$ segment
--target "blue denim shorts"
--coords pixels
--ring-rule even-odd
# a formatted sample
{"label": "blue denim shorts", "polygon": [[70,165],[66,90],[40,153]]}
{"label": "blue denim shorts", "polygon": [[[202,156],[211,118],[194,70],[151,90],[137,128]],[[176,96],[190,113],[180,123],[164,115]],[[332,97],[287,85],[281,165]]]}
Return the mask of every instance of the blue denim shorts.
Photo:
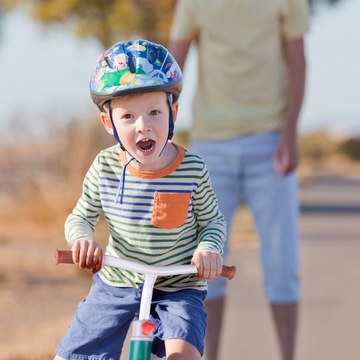
{"label": "blue denim shorts", "polygon": [[[298,197],[299,189],[297,176],[294,172],[284,176],[278,173],[274,166],[274,156],[279,140],[280,135],[277,131],[245,136],[240,136],[224,140],[204,141],[197,141],[192,144],[191,151],[205,159],[210,175],[213,188],[218,198],[219,206],[223,214],[228,227],[227,234],[231,234],[231,225],[234,214],[242,201],[246,202],[253,216],[260,242],[260,255],[263,272],[265,297],[271,302],[288,303],[296,301],[299,295],[299,201]],[[224,295],[226,286],[226,279],[218,278],[208,283],[208,299],[215,299]],[[231,242],[227,241],[224,252],[226,258]]]}
{"label": "blue denim shorts", "polygon": [[[123,288],[108,286],[96,273],[93,278],[94,282],[86,299],[79,303],[73,320],[66,334],[60,342],[56,352],[58,356],[71,360],[118,360],[121,355],[121,350],[129,328],[133,320],[137,318],[139,309],[142,290],[142,284],[137,288]],[[204,348],[203,340],[205,336],[207,316],[204,307],[206,292],[192,289],[185,289],[172,292],[166,292],[154,289],[150,320],[156,324],[153,343],[152,352],[160,358],[165,356],[164,340],[178,338],[186,341],[194,345],[202,356]]]}

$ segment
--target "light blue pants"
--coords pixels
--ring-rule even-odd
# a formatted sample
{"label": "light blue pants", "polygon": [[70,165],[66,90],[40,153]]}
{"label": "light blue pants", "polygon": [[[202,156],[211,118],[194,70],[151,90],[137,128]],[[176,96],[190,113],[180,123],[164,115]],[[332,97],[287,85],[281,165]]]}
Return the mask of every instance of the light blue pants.
{"label": "light blue pants", "polygon": [[[257,231],[260,239],[260,255],[263,272],[263,278],[265,295],[268,301],[276,303],[289,303],[296,302],[299,296],[299,203],[298,197],[299,191],[298,180],[295,172],[285,176],[280,175],[274,168],[274,155],[279,139],[279,132],[269,132],[260,134],[237,137],[219,141],[202,141],[192,142],[191,151],[205,159],[211,178],[211,182],[218,199],[220,208],[226,220],[229,234],[234,214],[242,200],[246,201],[252,213]],[[209,282],[208,300],[219,298],[225,294],[226,280],[221,277]],[[227,240],[224,257],[228,254],[230,244]]]}

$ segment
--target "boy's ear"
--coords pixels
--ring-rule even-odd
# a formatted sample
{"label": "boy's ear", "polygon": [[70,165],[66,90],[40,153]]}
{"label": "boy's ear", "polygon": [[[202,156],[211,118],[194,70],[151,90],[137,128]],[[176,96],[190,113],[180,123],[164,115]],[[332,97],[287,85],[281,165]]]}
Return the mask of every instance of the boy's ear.
{"label": "boy's ear", "polygon": [[172,104],[172,105],[173,121],[175,122],[177,118],[178,111],[179,105],[178,100],[177,102]]}
{"label": "boy's ear", "polygon": [[100,118],[103,125],[106,130],[109,134],[113,135],[113,128],[112,123],[109,116],[106,112],[101,112],[100,114]]}

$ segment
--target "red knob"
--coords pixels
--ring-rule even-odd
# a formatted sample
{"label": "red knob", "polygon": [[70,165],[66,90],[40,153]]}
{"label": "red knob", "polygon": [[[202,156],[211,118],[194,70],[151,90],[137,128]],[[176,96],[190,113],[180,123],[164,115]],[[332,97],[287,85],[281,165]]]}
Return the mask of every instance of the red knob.
{"label": "red knob", "polygon": [[151,322],[150,321],[146,321],[141,324],[142,332],[142,334],[148,336],[146,335],[151,335],[155,329],[155,325]]}

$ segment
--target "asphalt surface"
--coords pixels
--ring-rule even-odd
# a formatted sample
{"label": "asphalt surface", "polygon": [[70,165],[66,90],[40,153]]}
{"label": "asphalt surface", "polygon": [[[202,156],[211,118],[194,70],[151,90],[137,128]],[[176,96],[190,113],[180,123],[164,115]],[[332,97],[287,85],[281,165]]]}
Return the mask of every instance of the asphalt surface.
{"label": "asphalt surface", "polygon": [[[318,176],[302,186],[301,203],[301,273],[302,289],[297,340],[296,360],[360,360],[360,180],[333,176]],[[237,279],[229,283],[227,313],[222,335],[221,360],[281,360],[268,306],[263,297],[261,272],[259,266],[258,249],[255,243],[254,246],[235,250],[229,259],[229,263],[234,263],[238,268]]]}

